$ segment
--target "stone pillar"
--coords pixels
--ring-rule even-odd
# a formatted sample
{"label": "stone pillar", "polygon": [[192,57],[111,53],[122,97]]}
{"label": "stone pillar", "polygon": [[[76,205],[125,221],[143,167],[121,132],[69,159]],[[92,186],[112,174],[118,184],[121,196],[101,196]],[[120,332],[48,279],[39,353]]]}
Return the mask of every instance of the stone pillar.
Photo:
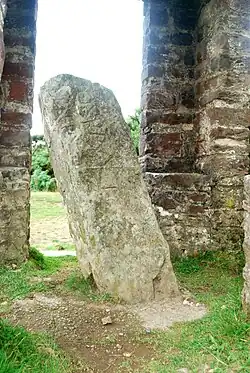
{"label": "stone pillar", "polygon": [[196,95],[198,103],[199,140],[197,147],[197,168],[203,173],[211,175],[213,181],[211,199],[212,222],[211,231],[213,239],[213,245],[217,248],[230,248],[240,244],[242,237],[242,217],[243,179],[249,168],[249,136],[250,94],[249,90],[250,78],[250,15],[249,10],[250,0],[211,0],[202,8],[199,20],[197,32],[196,67],[195,73],[196,83]]}
{"label": "stone pillar", "polygon": [[170,238],[169,242],[172,254],[191,254],[197,250],[219,249],[240,247],[242,240],[242,217],[243,179],[249,168],[249,121],[250,47],[249,14],[250,0],[168,0],[145,0],[144,47],[142,82],[142,112],[141,162],[163,233]]}
{"label": "stone pillar", "polygon": [[1,117],[0,140],[0,265],[11,263],[20,263],[27,258],[29,242],[29,191],[31,152],[30,130],[32,122],[33,90],[33,83],[35,56],[35,38],[36,20],[37,0],[7,0],[7,12],[4,26],[5,60],[1,84],[2,97],[1,102],[2,113]]}
{"label": "stone pillar", "polygon": [[173,1],[161,0],[144,0],[144,35],[142,85],[142,98],[141,102],[142,110],[141,146],[140,153],[142,166],[149,189],[151,198],[155,206],[161,228],[169,243],[172,255],[191,254],[196,251],[206,249],[210,244],[210,185],[208,176],[197,173],[195,168],[196,146],[198,131],[196,117],[196,107],[194,85],[196,25],[197,25],[199,5],[197,1],[191,0],[177,0]]}
{"label": "stone pillar", "polygon": [[243,206],[244,206],[244,244],[243,244],[245,255],[246,260],[246,264],[243,272],[243,276],[245,281],[244,285],[242,301],[243,301],[243,308],[249,318],[250,318],[250,175],[246,176],[245,175],[244,184],[244,190],[245,198]]}
{"label": "stone pillar", "polygon": [[146,172],[193,172],[194,156],[194,149],[195,132],[194,123],[195,108],[194,93],[194,34],[196,23],[196,10],[193,0],[175,1],[157,0],[157,1],[144,1],[144,44],[142,82],[142,128],[141,155],[143,167]]}

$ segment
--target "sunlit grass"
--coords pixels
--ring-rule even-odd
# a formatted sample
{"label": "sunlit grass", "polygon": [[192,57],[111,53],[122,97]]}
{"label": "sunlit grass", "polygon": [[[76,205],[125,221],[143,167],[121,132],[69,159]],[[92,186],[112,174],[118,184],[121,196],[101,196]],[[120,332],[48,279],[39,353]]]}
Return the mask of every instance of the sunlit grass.
{"label": "sunlit grass", "polygon": [[205,365],[217,373],[236,372],[250,372],[250,324],[243,313],[241,305],[241,295],[243,280],[241,275],[243,259],[241,254],[236,255],[223,253],[206,254],[198,258],[193,258],[176,261],[174,266],[179,282],[196,296],[197,301],[204,303],[208,309],[208,313],[202,320],[186,323],[177,323],[168,332],[155,332],[148,338],[157,351],[158,357],[147,365],[142,372],[155,373],[166,373],[175,372],[180,368],[187,368],[192,372],[201,372]]}
{"label": "sunlit grass", "polygon": [[[0,268],[0,302],[15,300],[24,298],[33,293],[40,292],[45,292],[51,289],[50,288],[49,284],[44,282],[43,278],[55,274],[62,269],[72,267],[72,271],[77,266],[77,262],[76,258],[67,256],[68,257],[44,257],[42,261],[37,262],[32,258],[19,269],[15,270],[7,268]],[[30,281],[36,277],[39,278],[39,282]]]}
{"label": "sunlit grass", "polygon": [[41,334],[33,334],[29,333],[24,329],[20,327],[14,327],[4,320],[0,320],[0,373],[60,373],[67,373],[71,372],[70,365],[68,361],[58,349],[51,339]]}
{"label": "sunlit grass", "polygon": [[31,219],[38,220],[46,218],[58,217],[65,216],[65,208],[62,203],[62,198],[60,194],[56,192],[32,192],[31,195]]}

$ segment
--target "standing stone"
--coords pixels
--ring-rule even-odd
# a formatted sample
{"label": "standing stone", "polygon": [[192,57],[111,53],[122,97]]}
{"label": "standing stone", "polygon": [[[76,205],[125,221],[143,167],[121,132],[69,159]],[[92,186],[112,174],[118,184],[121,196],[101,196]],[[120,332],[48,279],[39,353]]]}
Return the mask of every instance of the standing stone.
{"label": "standing stone", "polygon": [[243,291],[243,308],[250,319],[250,175],[246,175],[244,179],[244,184],[245,200],[243,204],[244,208],[244,244],[243,244],[245,255],[246,260],[246,264],[244,269],[243,272],[243,276],[245,281]]}
{"label": "standing stone", "polygon": [[40,103],[45,129],[45,137],[50,149],[51,158],[56,177],[67,208],[71,233],[75,243],[80,266],[85,277],[92,275],[99,290],[131,303],[161,299],[169,299],[179,295],[176,279],[171,264],[168,246],[159,228],[132,144],[128,127],[123,119],[120,107],[112,92],[96,83],[68,75],[60,75],[51,79],[41,88]]}

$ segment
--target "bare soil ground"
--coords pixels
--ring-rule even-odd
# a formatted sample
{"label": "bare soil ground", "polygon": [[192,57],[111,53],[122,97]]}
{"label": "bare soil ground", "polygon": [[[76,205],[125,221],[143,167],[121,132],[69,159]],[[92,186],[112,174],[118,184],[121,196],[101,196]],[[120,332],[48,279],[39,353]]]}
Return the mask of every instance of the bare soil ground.
{"label": "bare soil ground", "polygon": [[55,217],[47,219],[45,218],[39,221],[35,220],[31,221],[31,245],[38,246],[42,248],[45,247],[54,246],[58,243],[72,244],[72,241],[69,232],[68,224],[66,218],[67,217]]}
{"label": "bare soil ground", "polygon": [[[99,373],[108,372],[112,373],[133,372],[141,373],[146,371],[147,362],[157,359],[158,353],[155,345],[150,342],[154,329],[168,329],[174,322],[198,319],[205,315],[205,307],[193,304],[183,305],[181,300],[171,304],[157,303],[133,306],[118,304],[111,302],[93,302],[88,299],[84,301],[82,296],[66,290],[64,284],[72,271],[71,267],[66,267],[47,278],[35,277],[30,279],[31,283],[43,282],[52,289],[47,293],[33,293],[27,298],[13,302],[7,317],[14,325],[20,325],[32,332],[45,332],[52,336],[72,362],[72,373],[88,372]],[[103,325],[102,319],[111,316],[111,324]]]}
{"label": "bare soil ground", "polygon": [[[72,296],[61,296],[53,294],[34,294],[31,299],[18,300],[13,304],[11,314],[7,317],[15,324],[22,325],[28,330],[34,332],[46,332],[53,336],[58,344],[71,359],[74,367],[74,372],[90,372],[97,373],[108,372],[112,373],[129,372],[141,372],[145,368],[146,362],[154,360],[158,355],[154,345],[150,344],[151,328],[165,328],[170,326],[177,321],[193,320],[203,316],[205,312],[204,307],[186,306],[180,303],[170,305],[156,304],[152,307],[148,306],[141,308],[109,303],[101,304],[84,301]],[[102,319],[111,316],[112,324],[103,325]]]}
{"label": "bare soil ground", "polygon": [[[140,336],[146,333],[140,326],[138,321],[135,316],[127,312],[126,308],[118,305],[97,304],[89,303],[72,298],[40,295],[36,294],[33,299],[19,300],[14,304],[11,319],[14,323],[24,326],[30,331],[46,332],[52,335],[61,348],[71,357],[75,368],[74,372],[123,372],[123,365],[130,367],[130,371],[134,372],[140,365],[140,359],[147,360],[154,356],[155,352],[151,346],[140,342]],[[108,325],[102,325],[102,319],[108,315],[111,316],[113,323]]]}

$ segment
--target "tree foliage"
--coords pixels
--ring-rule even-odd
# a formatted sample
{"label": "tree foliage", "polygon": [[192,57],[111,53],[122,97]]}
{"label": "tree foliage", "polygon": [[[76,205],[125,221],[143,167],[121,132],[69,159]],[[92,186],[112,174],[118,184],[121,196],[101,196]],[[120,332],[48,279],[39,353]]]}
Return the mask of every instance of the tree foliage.
{"label": "tree foliage", "polygon": [[48,148],[44,139],[44,135],[36,135],[32,137],[32,157],[31,180],[31,189],[37,191],[56,191],[56,182],[54,174],[50,160]]}
{"label": "tree foliage", "polygon": [[139,154],[139,148],[140,130],[140,121],[141,111],[140,109],[136,109],[134,115],[129,116],[126,121],[129,126],[132,139],[137,154]]}

